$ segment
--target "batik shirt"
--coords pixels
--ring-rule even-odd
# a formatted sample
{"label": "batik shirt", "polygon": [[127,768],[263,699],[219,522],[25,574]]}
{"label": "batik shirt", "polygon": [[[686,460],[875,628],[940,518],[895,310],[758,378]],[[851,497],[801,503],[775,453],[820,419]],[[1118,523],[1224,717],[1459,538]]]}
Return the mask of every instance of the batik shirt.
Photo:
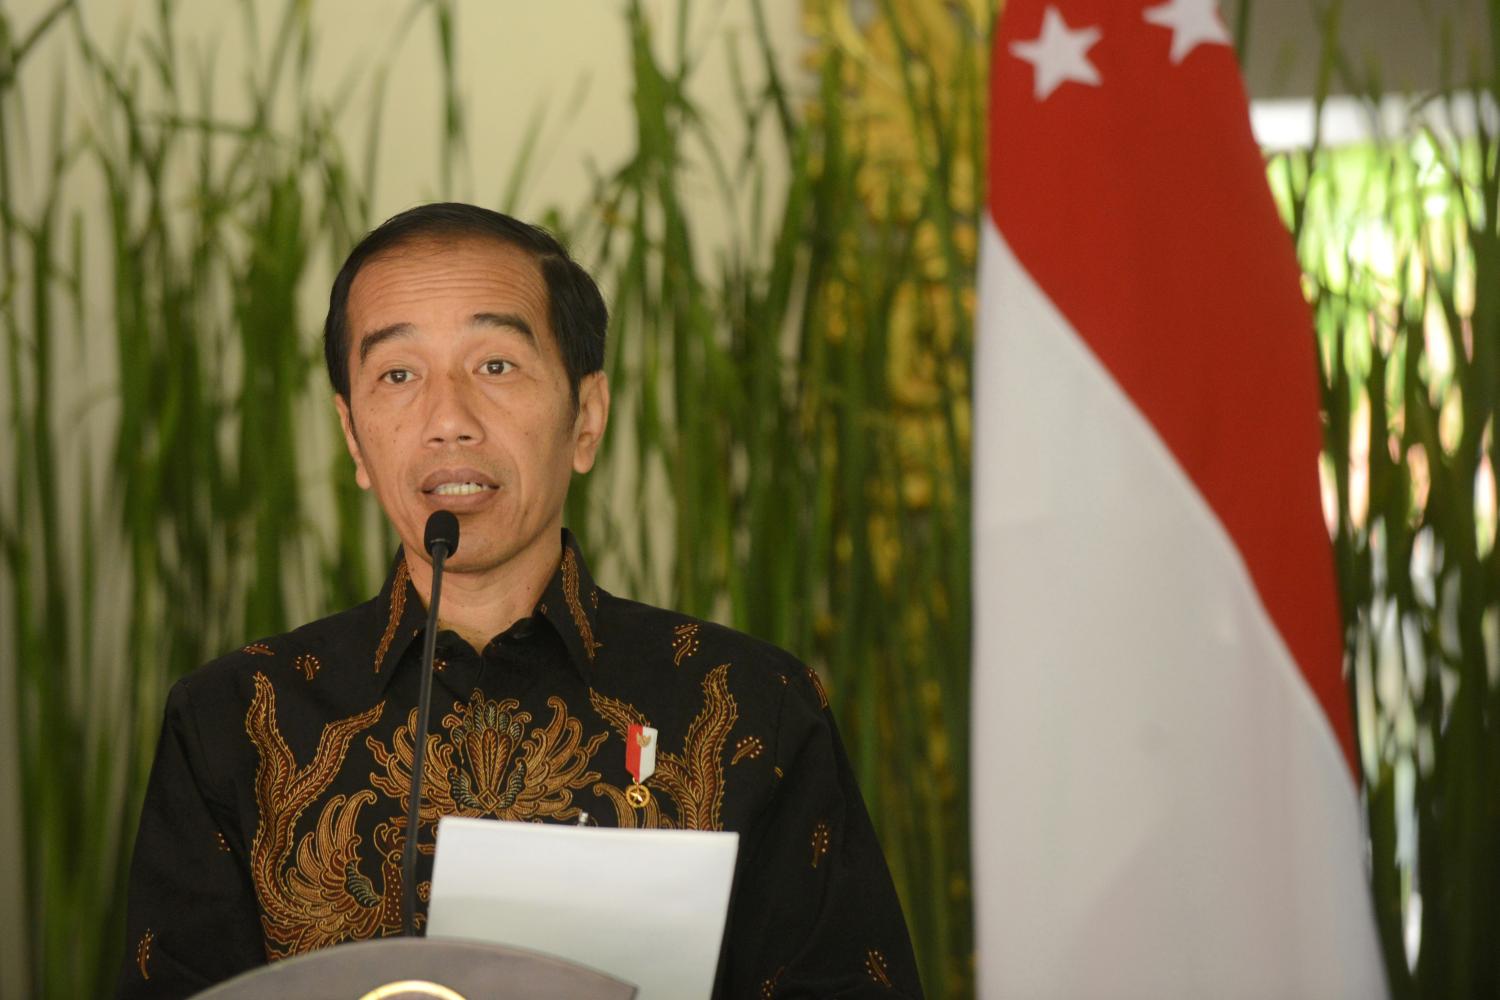
{"label": "batik shirt", "polygon": [[[441,814],[576,825],[582,811],[605,826],[739,831],[741,841],[715,996],[734,998],[917,996],[920,992],[906,927],[888,871],[815,672],[775,647],[726,628],[612,596],[596,587],[572,537],[565,530],[559,567],[534,611],[477,651],[453,632],[439,633],[419,824],[418,907],[424,911],[436,823]],[[399,553],[378,598],[287,634],[253,642],[182,679],[171,690],[140,824],[131,874],[122,997],[180,997],[266,962],[349,941],[399,935],[402,929],[402,863],[426,612]],[[632,724],[656,727],[658,747],[644,807],[627,800],[626,736]]]}

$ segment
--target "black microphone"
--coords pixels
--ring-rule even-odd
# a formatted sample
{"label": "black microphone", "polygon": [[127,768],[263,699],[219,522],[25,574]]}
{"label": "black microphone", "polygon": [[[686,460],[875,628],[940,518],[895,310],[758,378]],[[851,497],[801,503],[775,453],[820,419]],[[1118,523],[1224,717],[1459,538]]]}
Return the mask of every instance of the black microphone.
{"label": "black microphone", "polygon": [[403,856],[403,909],[404,935],[415,936],[416,868],[425,747],[427,737],[441,582],[446,558],[457,550],[459,535],[459,521],[450,510],[438,510],[429,517],[424,530],[424,547],[431,557],[433,573],[421,668],[420,687],[409,805]]}

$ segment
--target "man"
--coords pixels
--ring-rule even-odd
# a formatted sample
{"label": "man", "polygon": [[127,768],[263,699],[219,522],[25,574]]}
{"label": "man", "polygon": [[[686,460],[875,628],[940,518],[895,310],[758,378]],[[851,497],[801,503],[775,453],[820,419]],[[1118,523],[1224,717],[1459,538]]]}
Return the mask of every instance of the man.
{"label": "man", "polygon": [[[436,819],[444,814],[573,823],[583,810],[602,825],[739,830],[741,842],[717,995],[734,998],[919,995],[911,947],[891,881],[815,674],[786,653],[731,630],[615,597],[597,588],[561,515],[571,476],[591,469],[609,416],[609,386],[602,369],[607,311],[594,282],[547,232],[472,205],[421,206],[390,219],[357,245],[334,282],[325,329],[325,358],[358,484],[373,491],[403,544],[379,597],[355,608],[226,655],[172,688],[134,855],[122,997],[183,996],[263,962],[347,941],[401,933],[401,873],[430,563],[421,540],[428,515],[445,508],[460,518],[460,543],[445,572],[420,830],[419,895],[425,899]],[[634,790],[623,741],[632,724],[659,729],[656,771]]]}

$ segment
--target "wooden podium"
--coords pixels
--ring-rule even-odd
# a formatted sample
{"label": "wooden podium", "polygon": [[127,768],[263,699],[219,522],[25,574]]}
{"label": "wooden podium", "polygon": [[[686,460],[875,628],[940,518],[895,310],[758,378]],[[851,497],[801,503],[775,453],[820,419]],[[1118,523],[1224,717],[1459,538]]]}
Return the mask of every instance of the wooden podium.
{"label": "wooden podium", "polygon": [[636,987],[583,966],[542,954],[478,942],[413,938],[390,939],[346,944],[279,962],[243,974],[198,994],[196,1000],[280,1000],[291,997],[318,1000],[504,1000],[511,997],[532,1000],[634,1000]]}

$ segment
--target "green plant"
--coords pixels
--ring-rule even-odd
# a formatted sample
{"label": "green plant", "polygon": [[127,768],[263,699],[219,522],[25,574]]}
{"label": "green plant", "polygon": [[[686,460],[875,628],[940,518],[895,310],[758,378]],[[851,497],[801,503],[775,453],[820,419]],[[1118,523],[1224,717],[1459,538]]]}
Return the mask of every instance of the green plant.
{"label": "green plant", "polygon": [[[390,537],[350,481],[332,432],[322,444],[302,431],[329,422],[310,386],[317,378],[316,324],[297,297],[321,254],[335,260],[366,225],[381,120],[373,113],[362,167],[347,163],[331,128],[358,89],[352,81],[331,101],[310,91],[316,46],[306,3],[287,0],[267,36],[252,0],[240,4],[250,69],[240,118],[219,112],[210,57],[180,42],[173,3],[162,0],[138,46],[104,53],[69,0],[16,40],[6,31],[0,85],[5,280],[0,292],[8,366],[9,443],[18,469],[1,509],[23,787],[32,992],[39,996],[97,995],[116,969],[130,836],[168,684],[222,649],[367,595]],[[851,68],[831,52],[810,110],[778,78],[764,27],[752,46],[765,83],[741,86],[740,107],[757,146],[726,159],[691,96],[683,1],[670,60],[659,63],[640,7],[627,8],[640,146],[581,209],[548,213],[600,271],[617,313],[612,363],[626,435],[570,500],[569,520],[598,547],[618,554],[612,569],[630,591],[719,617],[795,649],[824,671],[907,905],[933,991],[962,993],[968,970],[963,744],[967,675],[965,462],[966,270],[944,232],[952,136],[930,129],[921,170],[902,181],[901,212],[873,212],[853,194],[869,151],[844,129],[839,102]],[[9,178],[31,142],[19,69],[44,34],[65,39],[79,72],[54,85],[47,169],[23,192]],[[431,12],[444,62],[442,190],[455,183],[468,119],[453,67],[455,12],[451,3],[414,0],[411,13]],[[924,421],[893,409],[892,352],[921,355],[940,325],[951,364],[934,376]],[[706,179],[748,226],[711,257],[681,191]],[[606,500],[623,481],[660,526],[644,536]],[[906,269],[943,253],[956,265],[914,292]],[[78,360],[104,355],[83,390],[68,380]],[[766,176],[769,156],[783,156],[791,181],[784,191]],[[525,150],[503,186],[512,199],[524,180]],[[913,98],[934,99],[931,79],[909,81]],[[379,102],[383,78],[364,81]]]}
{"label": "green plant", "polygon": [[[800,106],[777,71],[757,3],[763,86],[741,89],[739,103],[750,148],[728,157],[690,94],[695,60],[685,45],[686,2],[670,57],[659,59],[639,3],[628,5],[638,145],[634,157],[603,181],[575,234],[585,255],[593,256],[613,304],[611,379],[635,448],[608,450],[591,483],[574,496],[574,524],[603,551],[614,551],[643,509],[660,519],[624,568],[633,591],[739,627],[799,652],[822,673],[905,905],[927,987],[937,997],[971,990],[966,749],[968,690],[968,372],[976,198],[972,151],[982,140],[982,42],[988,26],[945,11],[954,63],[919,38],[911,4],[883,11],[899,61],[900,97],[891,109],[919,138],[914,163],[877,163],[868,134],[846,122],[846,86],[874,70],[834,43],[822,49],[816,94]],[[712,183],[730,217],[749,221],[712,259],[704,252],[699,223],[681,192]],[[597,502],[597,490],[610,481],[633,484],[636,503],[620,510]],[[872,175],[884,178],[885,198],[873,206],[865,196]],[[768,166],[785,164],[785,193],[771,189]],[[950,100],[950,73],[957,75],[967,100]],[[949,195],[968,183],[961,211]]]}
{"label": "green plant", "polygon": [[[308,525],[307,454],[300,429],[313,420],[306,389],[318,355],[314,328],[301,313],[296,297],[312,253],[343,246],[365,224],[328,131],[335,108],[298,101],[290,114],[276,110],[283,87],[305,90],[313,44],[305,5],[288,1],[263,52],[255,6],[241,4],[253,68],[243,121],[216,118],[209,63],[178,46],[172,3],[161,2],[140,61],[106,55],[88,34],[73,2],[63,0],[7,53],[0,82],[2,306],[14,475],[9,477],[3,531],[22,788],[32,991],[36,996],[99,996],[119,965],[130,838],[170,681],[245,637],[276,632],[321,603],[321,591],[364,594],[369,586],[364,503],[345,491],[333,500],[338,546],[322,551]],[[15,191],[12,172],[29,147],[19,69],[46,31],[70,33],[82,83],[54,85],[44,173],[30,192]],[[78,201],[73,191],[97,184],[98,200]],[[99,420],[97,396],[113,410]],[[81,103],[93,116],[68,113]]]}
{"label": "green plant", "polygon": [[[1393,997],[1495,996],[1500,977],[1491,931],[1500,918],[1500,627],[1500,553],[1496,549],[1496,418],[1500,405],[1500,171],[1494,100],[1500,90],[1500,63],[1475,62],[1467,83],[1403,103],[1411,125],[1393,134],[1381,133],[1379,86],[1355,73],[1337,44],[1340,4],[1325,12],[1324,87],[1337,78],[1363,96],[1376,137],[1370,144],[1344,149],[1314,148],[1273,158],[1269,175],[1295,237],[1316,317],[1324,386],[1325,463],[1352,695],[1357,711],[1369,822],[1375,904]],[[1490,4],[1490,22],[1500,31],[1500,7]],[[1470,120],[1472,134],[1453,130]]]}

